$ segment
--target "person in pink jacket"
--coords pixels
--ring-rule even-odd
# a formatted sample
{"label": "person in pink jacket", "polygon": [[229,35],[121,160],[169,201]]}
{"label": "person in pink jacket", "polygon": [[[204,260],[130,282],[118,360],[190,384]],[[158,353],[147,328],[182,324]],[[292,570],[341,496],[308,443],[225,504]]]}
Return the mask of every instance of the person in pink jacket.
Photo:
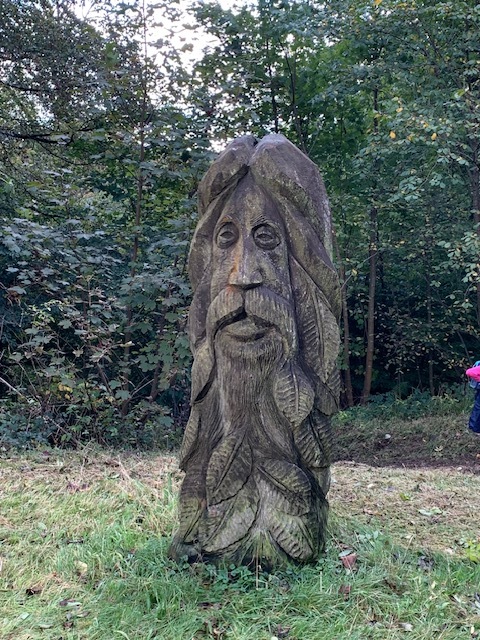
{"label": "person in pink jacket", "polygon": [[466,370],[466,374],[470,380],[474,382],[479,383],[476,388],[476,392],[474,405],[471,414],[469,421],[469,429],[476,433],[480,433],[480,365],[478,361],[474,366]]}

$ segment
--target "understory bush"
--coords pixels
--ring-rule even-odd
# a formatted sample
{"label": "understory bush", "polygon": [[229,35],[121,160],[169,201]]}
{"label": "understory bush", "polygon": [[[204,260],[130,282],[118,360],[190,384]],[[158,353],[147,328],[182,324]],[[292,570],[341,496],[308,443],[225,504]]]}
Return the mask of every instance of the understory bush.
{"label": "understory bush", "polygon": [[[72,411],[52,413],[45,412],[38,403],[18,402],[3,400],[0,404],[0,451],[4,452],[13,449],[29,449],[43,446],[74,447],[92,440],[106,446],[129,448],[170,450],[179,446],[182,431],[168,414],[169,408],[158,404],[138,403],[125,418],[114,408],[110,407],[102,413],[98,413],[94,418],[87,414],[78,416],[79,408],[75,406]],[[76,417],[76,422],[68,422],[71,415]]]}
{"label": "understory bush", "polygon": [[121,251],[108,228],[94,230],[99,220],[87,218],[83,220],[71,219],[56,228],[23,219],[4,220],[4,234],[0,241],[0,267],[3,274],[0,292],[0,353],[1,357],[0,388],[1,408],[0,445],[6,447],[45,443],[68,446],[91,440],[104,444],[147,447],[176,445],[178,438],[174,435],[185,422],[189,384],[190,351],[185,331],[186,307],[190,293],[179,257],[186,253],[185,229],[152,232],[144,262],[132,268],[128,251]]}
{"label": "understory bush", "polygon": [[405,398],[400,398],[393,393],[379,394],[371,396],[365,405],[361,405],[339,412],[335,418],[338,424],[360,422],[367,422],[371,420],[380,418],[384,421],[394,419],[405,420],[433,416],[438,416],[452,414],[456,415],[470,410],[473,402],[473,396],[470,389],[464,385],[456,385],[448,388],[440,395],[432,396],[429,392],[416,390],[409,396]]}

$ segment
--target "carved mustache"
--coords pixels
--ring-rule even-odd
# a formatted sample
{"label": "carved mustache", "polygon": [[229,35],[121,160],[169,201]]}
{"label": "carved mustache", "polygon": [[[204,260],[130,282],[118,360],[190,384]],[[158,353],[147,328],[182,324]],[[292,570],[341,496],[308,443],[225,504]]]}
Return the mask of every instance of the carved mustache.
{"label": "carved mustache", "polygon": [[207,339],[212,344],[217,332],[226,326],[245,317],[249,317],[255,321],[276,327],[285,341],[289,355],[297,349],[297,334],[292,305],[288,300],[271,291],[266,287],[257,287],[244,291],[228,286],[220,292],[212,302],[207,313],[206,326]]}

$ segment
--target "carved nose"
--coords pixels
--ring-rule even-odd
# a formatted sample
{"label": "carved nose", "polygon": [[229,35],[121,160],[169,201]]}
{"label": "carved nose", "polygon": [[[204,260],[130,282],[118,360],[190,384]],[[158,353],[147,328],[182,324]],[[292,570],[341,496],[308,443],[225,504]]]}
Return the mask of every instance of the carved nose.
{"label": "carved nose", "polygon": [[236,256],[235,264],[229,275],[229,284],[246,289],[262,285],[263,283],[263,276],[254,251],[244,250],[241,254]]}

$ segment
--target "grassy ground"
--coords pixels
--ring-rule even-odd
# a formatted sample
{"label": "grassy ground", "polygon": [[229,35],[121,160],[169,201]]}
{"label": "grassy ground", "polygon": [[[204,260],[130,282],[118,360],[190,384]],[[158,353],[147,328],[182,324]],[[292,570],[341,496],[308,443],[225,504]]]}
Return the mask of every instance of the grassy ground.
{"label": "grassy ground", "polygon": [[[414,406],[405,407],[415,415],[402,417],[394,416],[398,408],[379,405],[365,408],[360,407],[338,414],[334,423],[336,449],[335,454],[336,460],[353,460],[377,466],[461,466],[474,473],[480,473],[480,435],[473,434],[467,427],[468,413],[454,413],[446,411],[438,415],[430,415],[416,416]],[[471,403],[474,399],[467,398]]]}
{"label": "grassy ground", "polygon": [[[353,460],[352,450],[344,447],[342,456],[351,460],[334,464],[331,503],[330,535],[327,553],[316,566],[269,575],[241,569],[216,569],[206,566],[178,567],[167,559],[166,550],[175,525],[175,498],[180,478],[175,457],[105,452],[88,447],[79,453],[48,451],[0,459],[0,639],[5,640],[213,640],[348,640],[392,640],[402,638],[417,640],[456,640],[480,638],[480,476],[474,473],[480,446],[480,438],[464,432],[465,415],[457,423],[472,450],[459,466],[449,464],[447,452],[441,457],[442,466],[404,468],[397,458],[395,466],[370,466]],[[370,463],[385,465],[388,445],[379,449],[381,460],[373,459],[380,425],[371,440]],[[391,423],[389,441],[400,436]]]}

